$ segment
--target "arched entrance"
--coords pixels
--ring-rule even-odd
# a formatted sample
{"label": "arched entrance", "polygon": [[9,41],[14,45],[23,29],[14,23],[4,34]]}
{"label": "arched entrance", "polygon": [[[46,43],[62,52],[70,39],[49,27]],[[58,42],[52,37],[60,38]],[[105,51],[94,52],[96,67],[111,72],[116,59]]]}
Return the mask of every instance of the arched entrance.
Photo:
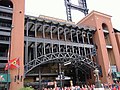
{"label": "arched entrance", "polygon": [[[77,85],[88,84],[90,83],[87,83],[87,79],[88,79],[92,78],[91,73],[95,68],[98,68],[98,65],[87,58],[85,57],[83,57],[77,54],[73,54],[68,52],[66,53],[61,52],[57,53],[54,53],[46,55],[39,57],[35,60],[32,61],[27,64],[25,68],[28,69],[26,73],[25,73],[27,78],[31,78],[33,74],[34,78],[31,83],[26,82],[25,85],[31,85],[35,88],[47,87],[51,86],[52,88],[54,85],[54,81],[57,81],[57,85],[60,87],[62,81],[62,86],[70,86],[70,80],[74,81],[73,82],[73,85]],[[69,77],[71,79],[65,79],[65,77]],[[36,75],[34,74],[35,72],[36,74]],[[60,79],[55,79],[58,78]],[[59,77],[60,76],[62,77]],[[26,80],[27,82],[27,79]]]}

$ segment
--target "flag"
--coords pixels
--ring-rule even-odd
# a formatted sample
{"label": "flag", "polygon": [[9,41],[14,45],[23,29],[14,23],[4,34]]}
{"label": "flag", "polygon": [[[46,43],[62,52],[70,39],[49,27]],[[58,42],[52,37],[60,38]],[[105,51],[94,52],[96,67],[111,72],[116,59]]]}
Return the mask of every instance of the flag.
{"label": "flag", "polygon": [[19,68],[20,62],[19,63],[19,58],[15,58],[13,59],[8,61],[8,62],[5,67],[5,70],[12,69]]}

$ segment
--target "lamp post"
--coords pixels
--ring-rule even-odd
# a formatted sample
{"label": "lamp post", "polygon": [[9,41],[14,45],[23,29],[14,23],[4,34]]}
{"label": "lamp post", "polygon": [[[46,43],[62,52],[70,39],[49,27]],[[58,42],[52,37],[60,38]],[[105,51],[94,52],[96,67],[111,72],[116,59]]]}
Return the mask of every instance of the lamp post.
{"label": "lamp post", "polygon": [[101,83],[101,81],[99,79],[99,70],[97,68],[92,72],[94,72],[95,80],[95,88],[102,88]]}
{"label": "lamp post", "polygon": [[61,63],[59,63],[59,68],[60,80],[60,90],[62,90],[62,76],[61,67]]}

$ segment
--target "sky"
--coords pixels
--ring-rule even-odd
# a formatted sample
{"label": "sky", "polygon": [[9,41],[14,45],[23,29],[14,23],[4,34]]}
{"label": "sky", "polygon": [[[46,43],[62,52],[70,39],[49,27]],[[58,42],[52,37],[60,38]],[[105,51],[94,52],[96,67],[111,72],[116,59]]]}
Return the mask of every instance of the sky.
{"label": "sky", "polygon": [[[57,18],[67,20],[66,12],[65,3],[64,5],[64,0],[25,0],[25,14],[28,15],[34,16],[38,17],[39,15],[43,15]],[[120,0],[86,0],[88,9],[89,9],[89,13],[93,10],[101,12],[112,16],[112,19],[111,17],[113,27],[119,30],[120,32],[120,10],[119,12],[120,4]],[[75,10],[72,9],[72,21],[76,23],[79,21],[84,17],[85,17],[84,14],[79,11]],[[78,5],[78,0],[71,0],[72,3]]]}

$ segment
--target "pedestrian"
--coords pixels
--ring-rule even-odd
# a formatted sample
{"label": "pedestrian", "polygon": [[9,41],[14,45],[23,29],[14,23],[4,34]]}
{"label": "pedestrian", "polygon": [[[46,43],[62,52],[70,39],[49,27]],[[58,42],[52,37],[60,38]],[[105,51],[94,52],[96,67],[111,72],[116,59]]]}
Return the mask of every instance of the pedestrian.
{"label": "pedestrian", "polygon": [[118,86],[118,90],[120,90],[120,86]]}
{"label": "pedestrian", "polygon": [[115,86],[113,86],[112,90],[117,90]]}

